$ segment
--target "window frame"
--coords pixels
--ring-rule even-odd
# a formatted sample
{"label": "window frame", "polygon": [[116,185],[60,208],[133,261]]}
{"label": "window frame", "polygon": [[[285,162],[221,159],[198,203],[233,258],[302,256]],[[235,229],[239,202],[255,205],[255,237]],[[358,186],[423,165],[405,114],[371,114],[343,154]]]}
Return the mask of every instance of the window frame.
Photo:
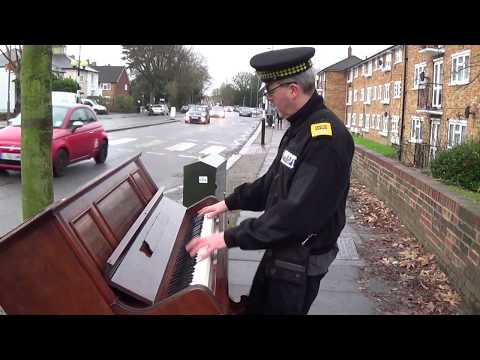
{"label": "window frame", "polygon": [[[447,144],[447,148],[450,149],[461,144],[465,143],[466,139],[468,136],[468,122],[467,120],[455,119],[449,119],[448,124]],[[451,145],[451,128],[452,124],[455,127],[460,126],[459,134],[460,138],[460,142],[457,143],[453,145]],[[454,127],[454,131],[453,137],[454,136],[455,136],[456,131],[457,132]],[[464,132],[463,130],[464,127]]]}
{"label": "window frame", "polygon": [[[471,70],[470,72],[471,62],[471,51],[472,50],[468,49],[451,55],[451,66],[450,70],[451,72],[450,81],[450,85],[464,85],[469,84],[470,80],[470,76]],[[466,70],[466,76],[463,80],[454,79],[455,74],[458,75],[458,58],[463,58],[462,64],[464,67],[462,70]],[[466,68],[465,67],[465,58],[468,57],[468,64]],[[454,71],[454,60],[457,60],[456,68]]]}

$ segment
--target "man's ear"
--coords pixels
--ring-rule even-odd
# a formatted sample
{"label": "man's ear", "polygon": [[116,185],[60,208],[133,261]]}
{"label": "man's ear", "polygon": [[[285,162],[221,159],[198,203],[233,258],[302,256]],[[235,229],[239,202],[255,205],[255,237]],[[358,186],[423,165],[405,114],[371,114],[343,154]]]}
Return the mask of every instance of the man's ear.
{"label": "man's ear", "polygon": [[289,85],[289,89],[290,89],[292,97],[296,98],[297,97],[300,95],[301,90],[298,84],[297,83],[293,83]]}

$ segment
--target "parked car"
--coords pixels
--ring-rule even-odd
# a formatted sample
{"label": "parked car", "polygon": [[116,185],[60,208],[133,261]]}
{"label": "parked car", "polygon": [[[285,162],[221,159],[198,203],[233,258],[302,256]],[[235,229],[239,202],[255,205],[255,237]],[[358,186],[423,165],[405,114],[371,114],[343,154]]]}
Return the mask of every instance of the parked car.
{"label": "parked car", "polygon": [[91,99],[83,99],[81,100],[82,104],[90,106],[95,112],[97,114],[108,114],[108,111],[106,107],[97,103],[95,100]]}
{"label": "parked car", "polygon": [[165,104],[154,104],[149,107],[149,116],[154,115],[167,115],[169,114],[169,110],[167,105]]}
{"label": "parked car", "polygon": [[[105,163],[108,153],[108,137],[102,125],[98,120],[95,114],[89,106],[79,104],[72,106],[52,106],[52,123],[53,127],[52,148],[53,171],[55,176],[62,176],[66,167],[72,163],[93,158],[97,164]],[[0,169],[21,170],[21,113],[10,122],[10,125],[0,131]]]}
{"label": "parked car", "polygon": [[210,116],[212,117],[216,117],[225,118],[225,111],[223,107],[221,106],[214,106],[210,111]]}
{"label": "parked car", "polygon": [[226,106],[224,107],[225,111],[226,112],[233,112],[233,107],[231,106]]}
{"label": "parked car", "polygon": [[208,108],[208,106],[198,105],[194,105],[189,108],[189,110],[185,116],[185,123],[209,124],[210,124],[210,112]]}
{"label": "parked car", "polygon": [[183,105],[180,110],[182,112],[180,113],[185,113],[189,110],[189,106],[187,105]]}
{"label": "parked car", "polygon": [[252,109],[247,107],[240,107],[239,110],[239,116],[248,117],[252,117]]}

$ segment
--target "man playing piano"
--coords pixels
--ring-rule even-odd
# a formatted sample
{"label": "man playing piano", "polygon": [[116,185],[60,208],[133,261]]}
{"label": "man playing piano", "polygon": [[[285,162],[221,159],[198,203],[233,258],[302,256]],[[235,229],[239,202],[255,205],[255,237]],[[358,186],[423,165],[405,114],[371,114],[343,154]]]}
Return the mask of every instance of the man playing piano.
{"label": "man playing piano", "polygon": [[350,172],[354,149],[353,139],[342,122],[324,105],[323,100],[315,91],[315,78],[311,60],[315,52],[314,48],[303,47],[271,51],[254,56],[250,63],[266,86],[266,96],[276,107],[281,117],[287,119],[290,125],[281,142],[275,159],[266,173],[254,182],[240,185],[223,201],[200,210],[199,214],[209,217],[216,216],[228,210],[264,211],[260,217],[248,219],[222,233],[194,239],[185,248],[193,256],[198,253],[201,258],[208,257],[213,250],[225,247],[239,247],[244,250],[267,249],[256,272],[246,304],[246,314],[307,314],[318,293],[320,282],[338,253],[337,240],[345,224],[345,209],[350,180]]}

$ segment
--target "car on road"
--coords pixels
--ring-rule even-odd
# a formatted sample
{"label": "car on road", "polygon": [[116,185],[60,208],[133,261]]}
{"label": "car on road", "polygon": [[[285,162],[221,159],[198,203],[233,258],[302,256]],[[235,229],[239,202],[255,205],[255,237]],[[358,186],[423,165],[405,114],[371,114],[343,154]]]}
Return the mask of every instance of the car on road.
{"label": "car on road", "polygon": [[149,116],[156,115],[167,115],[169,114],[169,110],[167,105],[165,104],[154,104],[149,107]]}
{"label": "car on road", "polygon": [[225,111],[223,107],[221,106],[214,106],[210,111],[210,116],[213,117],[225,118]]}
{"label": "car on road", "polygon": [[[88,105],[79,104],[71,106],[56,105],[52,106],[52,123],[53,127],[52,144],[52,155],[54,176],[60,176],[64,175],[65,168],[70,164],[80,161],[93,158],[97,164],[105,163],[108,153],[108,137],[102,125],[98,120],[95,114]],[[21,171],[21,113],[11,120],[10,126],[0,130],[0,169]]]}
{"label": "car on road", "polygon": [[91,99],[81,99],[82,104],[90,106],[95,112],[97,114],[108,114],[108,111],[106,107],[97,103],[95,100]]}
{"label": "car on road", "polygon": [[240,107],[239,110],[239,116],[246,117],[251,117],[253,116],[252,111],[252,109],[247,107]]}
{"label": "car on road", "polygon": [[185,116],[185,123],[210,124],[210,112],[208,106],[198,105],[194,105],[189,108],[189,110]]}

